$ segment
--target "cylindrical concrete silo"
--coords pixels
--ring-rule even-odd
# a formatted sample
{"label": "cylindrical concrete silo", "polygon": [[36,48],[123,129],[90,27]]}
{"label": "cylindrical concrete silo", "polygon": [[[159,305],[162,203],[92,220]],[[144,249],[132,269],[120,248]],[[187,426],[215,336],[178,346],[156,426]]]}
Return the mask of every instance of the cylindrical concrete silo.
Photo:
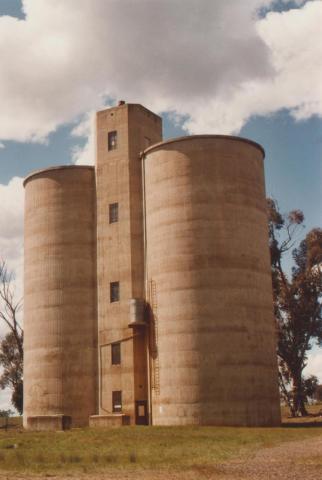
{"label": "cylindrical concrete silo", "polygon": [[25,180],[25,245],[24,344],[24,426],[34,428],[59,428],[59,415],[71,417],[72,426],[83,426],[88,424],[89,416],[97,412],[97,318],[96,295],[96,213],[94,168],[82,166],[53,167],[34,173]]}
{"label": "cylindrical concrete silo", "polygon": [[144,152],[145,190],[147,296],[152,308],[150,339],[152,402],[152,422],[158,425],[198,424],[213,425],[277,425],[280,419],[270,266],[263,166],[264,152],[260,146],[248,140],[226,136],[203,135],[170,140],[151,147]]}

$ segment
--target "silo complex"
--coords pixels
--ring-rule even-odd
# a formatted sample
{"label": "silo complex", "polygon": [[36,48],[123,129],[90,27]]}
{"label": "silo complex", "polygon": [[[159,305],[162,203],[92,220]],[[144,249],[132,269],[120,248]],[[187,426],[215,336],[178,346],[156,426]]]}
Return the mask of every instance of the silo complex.
{"label": "silo complex", "polygon": [[257,144],[239,138],[220,136],[192,136],[162,143],[151,147],[144,154],[146,215],[146,267],[152,316],[151,325],[155,332],[155,347],[152,362],[152,422],[157,425],[277,425],[280,421],[270,270],[263,165],[263,151]]}
{"label": "silo complex", "polygon": [[88,425],[89,415],[95,413],[97,408],[97,353],[96,244],[95,181],[93,167],[72,166],[54,168],[37,172],[25,180],[26,197],[25,214],[25,285],[24,308],[24,423],[27,427],[42,429],[52,429],[63,428],[66,421],[74,426]]}
{"label": "silo complex", "polygon": [[25,181],[26,197],[25,215],[24,408],[24,426],[37,429],[61,429],[69,426],[162,425],[205,425],[272,426],[280,423],[276,352],[263,165],[264,151],[258,144],[242,138],[216,135],[202,135],[179,138],[162,142],[162,119],[142,105],[122,103],[97,113],[95,167],[85,166],[56,167],[32,173]]}

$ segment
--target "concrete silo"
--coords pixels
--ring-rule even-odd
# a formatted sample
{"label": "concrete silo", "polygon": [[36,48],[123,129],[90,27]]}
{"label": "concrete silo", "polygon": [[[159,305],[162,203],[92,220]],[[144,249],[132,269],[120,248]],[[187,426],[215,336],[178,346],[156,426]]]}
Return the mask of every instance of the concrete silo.
{"label": "concrete silo", "polygon": [[146,277],[147,297],[152,308],[150,346],[152,401],[152,422],[156,425],[214,424],[219,425],[278,425],[280,419],[270,265],[269,258],[263,163],[264,152],[260,146],[248,140],[226,136],[202,135],[166,141],[148,148],[143,154],[145,195]]}
{"label": "concrete silo", "polygon": [[96,213],[94,168],[81,166],[52,167],[32,174],[25,180],[26,199],[25,212],[25,269],[24,324],[25,339],[24,344],[25,357],[24,364],[24,424],[27,428],[50,429],[64,428],[71,421],[72,426],[83,426],[88,424],[88,416],[96,412],[97,404],[97,310],[96,287]]}

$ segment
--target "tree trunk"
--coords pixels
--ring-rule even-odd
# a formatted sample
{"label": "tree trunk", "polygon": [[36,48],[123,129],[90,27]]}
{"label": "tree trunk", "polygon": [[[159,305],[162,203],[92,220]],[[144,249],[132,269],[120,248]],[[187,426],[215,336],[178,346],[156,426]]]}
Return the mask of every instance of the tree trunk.
{"label": "tree trunk", "polygon": [[305,395],[303,391],[304,386],[302,381],[302,377],[301,374],[296,373],[293,377],[293,403],[295,416],[306,416],[309,414],[308,413],[305,406]]}

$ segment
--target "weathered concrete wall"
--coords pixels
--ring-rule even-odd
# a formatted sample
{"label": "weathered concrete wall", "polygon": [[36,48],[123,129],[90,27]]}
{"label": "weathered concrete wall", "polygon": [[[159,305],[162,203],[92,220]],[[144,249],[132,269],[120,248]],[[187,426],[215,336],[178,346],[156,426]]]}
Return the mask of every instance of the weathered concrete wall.
{"label": "weathered concrete wall", "polygon": [[94,415],[90,417],[90,427],[101,428],[106,428],[126,426],[130,425],[130,416],[122,414],[117,414],[113,413],[115,414],[103,415]]}
{"label": "weathered concrete wall", "polygon": [[153,424],[160,425],[197,424],[214,425],[277,425],[280,420],[271,281],[263,168],[263,152],[258,145],[241,139],[219,136],[196,136],[165,142],[146,151],[145,161],[147,249],[147,266],[150,285],[150,301],[154,315],[156,348],[152,349],[153,359]]}
{"label": "weathered concrete wall", "polygon": [[73,426],[88,425],[89,416],[97,412],[97,328],[96,285],[96,218],[94,169],[90,167],[72,166],[48,169],[32,175],[25,181],[26,194],[25,213],[25,250],[24,341],[25,356],[24,363],[24,424],[27,428],[27,417],[61,415],[71,416]]}
{"label": "weathered concrete wall", "polygon": [[[100,413],[103,417],[112,412],[112,391],[122,391],[122,411],[131,417],[131,423],[135,423],[135,400],[147,400],[146,346],[143,335],[127,326],[130,322],[130,298],[144,298],[143,228],[141,163],[139,153],[147,147],[147,142],[154,143],[161,140],[162,126],[160,118],[140,105],[125,104],[118,107],[108,109],[97,113],[97,157],[96,161],[97,201],[98,316],[100,356]],[[111,365],[111,346],[113,342],[121,342],[121,365]],[[110,282],[120,282],[120,299],[116,302],[110,302]],[[118,203],[119,218],[117,222],[109,223],[109,204]],[[117,131],[117,148],[108,151],[108,132]]]}
{"label": "weathered concrete wall", "polygon": [[26,419],[28,429],[38,431],[56,431],[67,430],[71,428],[71,417],[62,415],[40,415],[36,416],[28,416]]}

